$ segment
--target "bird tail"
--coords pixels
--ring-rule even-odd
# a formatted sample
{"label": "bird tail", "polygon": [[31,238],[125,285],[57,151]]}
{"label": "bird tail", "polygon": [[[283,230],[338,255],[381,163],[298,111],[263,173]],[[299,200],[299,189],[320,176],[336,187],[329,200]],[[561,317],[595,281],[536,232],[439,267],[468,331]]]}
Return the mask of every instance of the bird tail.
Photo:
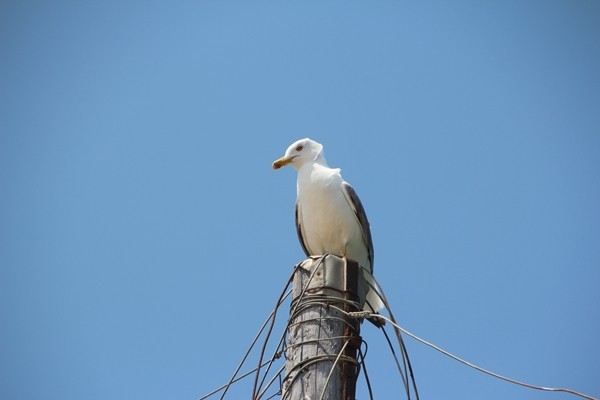
{"label": "bird tail", "polygon": [[373,276],[367,271],[364,275],[369,287],[366,298],[365,304],[363,308],[364,311],[373,312],[375,313],[384,308],[384,303],[382,299],[382,292],[378,284],[375,280]]}

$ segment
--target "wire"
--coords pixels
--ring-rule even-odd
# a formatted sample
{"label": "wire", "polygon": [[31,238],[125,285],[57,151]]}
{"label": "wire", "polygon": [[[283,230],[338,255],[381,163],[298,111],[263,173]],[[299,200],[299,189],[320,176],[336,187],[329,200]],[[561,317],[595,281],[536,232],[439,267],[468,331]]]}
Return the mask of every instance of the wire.
{"label": "wire", "polygon": [[[385,327],[382,327],[382,331],[384,335],[394,359],[403,382],[408,398],[410,399],[410,392],[408,386],[408,379],[403,372],[403,371],[399,363],[396,353],[394,349],[391,341],[385,329]],[[405,365],[405,369],[406,371],[406,367]]]}
{"label": "wire", "polygon": [[363,318],[366,316],[381,318],[389,322],[400,331],[423,344],[424,344],[459,362],[472,368],[496,378],[518,385],[533,389],[544,391],[561,392],[569,393],[589,400],[597,400],[599,399],[571,389],[563,388],[544,387],[527,383],[510,378],[488,370],[476,365],[457,356],[443,349],[438,346],[427,341],[404,329],[390,319],[384,316],[379,314],[360,312],[353,313],[351,312],[348,314]]}
{"label": "wire", "polygon": [[[251,370],[234,379],[229,381],[228,383],[223,385],[218,388],[217,388],[203,396],[197,399],[198,400],[204,400],[221,391],[227,388],[233,383],[235,383],[245,378],[254,373],[257,369],[258,368],[255,368]],[[267,361],[261,366],[266,366],[269,362]]]}
{"label": "wire", "polygon": [[267,400],[269,400],[277,396],[280,396],[281,395],[281,391],[279,391],[275,393],[266,399]]}
{"label": "wire", "polygon": [[[403,362],[404,371],[399,362],[391,341],[383,325],[375,322],[376,319],[382,317],[381,314],[368,311],[348,312],[340,308],[330,304],[329,307],[334,308],[348,316],[349,316],[361,319],[365,318],[370,320],[375,326],[381,329],[385,337],[394,359],[404,386],[407,397],[410,400],[411,396],[408,381],[408,375],[410,374],[413,390],[415,392],[416,398],[418,400],[419,397],[414,376],[406,348],[402,339],[399,331],[395,328],[398,341]],[[386,300],[383,301],[387,304]],[[378,295],[382,295],[379,292]]]}
{"label": "wire", "polygon": [[[222,400],[227,392],[231,384],[237,381],[236,377],[246,360],[257,341],[264,330],[266,326],[273,316],[276,310],[275,308],[270,314],[261,327],[252,342],[249,348],[243,357],[241,361],[227,384],[223,386],[225,390],[220,399]],[[286,298],[291,292],[291,289],[283,298],[282,300]],[[258,367],[251,372],[253,372],[261,368]],[[289,286],[289,282],[284,290]]]}
{"label": "wire", "polygon": [[[361,349],[359,349],[360,363],[360,367],[361,365],[364,372],[364,373],[370,400],[373,400],[373,395],[369,377],[367,371],[365,362],[365,358],[367,353],[367,346],[365,346],[365,352],[363,353]],[[366,344],[367,343],[363,341],[363,343],[365,343]]]}
{"label": "wire", "polygon": [[[257,387],[262,362],[268,341],[275,323],[277,312],[280,306],[284,299],[288,295],[285,295],[287,289],[293,280],[293,277],[298,267],[298,264],[293,270],[289,278],[285,287],[280,296],[274,309],[270,316],[271,323],[268,330],[259,358],[258,366],[256,370],[256,374],[254,382],[253,393],[252,399],[256,399],[257,391],[260,391],[260,386]],[[269,362],[272,363],[273,360],[273,356]],[[264,382],[264,378],[262,384]]]}
{"label": "wire", "polygon": [[[404,367],[406,373],[402,376],[404,380],[407,397],[410,400],[410,391],[406,377],[410,374],[411,381],[413,390],[415,394],[416,400],[419,400],[419,395],[414,374],[408,353],[399,329],[395,327],[395,329],[394,329],[400,349]],[[363,273],[368,275],[371,279],[365,279],[366,282],[373,291],[377,294],[387,310],[390,316],[390,320],[394,326],[396,325],[395,318],[386,296],[375,278],[370,272],[363,268]],[[381,314],[377,313],[371,313],[369,318],[377,327],[377,325],[374,321]]]}
{"label": "wire", "polygon": [[332,366],[331,367],[326,380],[320,396],[319,400],[323,400],[328,385],[334,370],[349,342],[347,339],[344,343],[344,344],[338,353],[338,354]]}
{"label": "wire", "polygon": [[263,390],[258,396],[257,398],[259,399],[262,398],[262,397],[277,378],[278,377],[280,376],[283,371],[285,367],[286,366],[282,366],[278,371],[273,377],[267,384]]}
{"label": "wire", "polygon": [[[340,355],[336,356],[327,354],[324,354],[308,358],[294,365],[288,372],[283,382],[291,376],[288,387],[291,387],[296,381],[301,374],[293,374],[297,371],[301,371],[306,368],[315,364],[330,361],[334,362],[339,356],[344,362],[351,362],[357,364],[356,360],[347,356]],[[284,396],[288,396],[292,391],[286,391]]]}

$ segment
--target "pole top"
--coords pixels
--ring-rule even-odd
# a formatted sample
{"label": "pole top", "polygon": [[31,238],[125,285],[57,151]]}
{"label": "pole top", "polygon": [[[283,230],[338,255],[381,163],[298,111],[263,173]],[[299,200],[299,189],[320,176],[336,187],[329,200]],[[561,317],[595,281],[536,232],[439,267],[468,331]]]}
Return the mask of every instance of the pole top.
{"label": "pole top", "polygon": [[328,296],[344,298],[343,294],[352,294],[358,297],[352,300],[355,301],[360,305],[357,309],[362,309],[365,303],[368,286],[365,279],[364,270],[356,261],[348,258],[341,258],[331,254],[327,254],[322,256],[313,256],[301,262],[298,267],[303,269],[310,273],[312,277],[306,288],[307,292],[314,294],[322,294]]}

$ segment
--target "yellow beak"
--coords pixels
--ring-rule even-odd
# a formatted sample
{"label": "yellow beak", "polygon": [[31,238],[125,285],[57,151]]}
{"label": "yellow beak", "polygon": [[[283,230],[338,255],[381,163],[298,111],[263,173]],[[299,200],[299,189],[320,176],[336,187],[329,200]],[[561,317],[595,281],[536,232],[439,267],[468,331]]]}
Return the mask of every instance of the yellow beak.
{"label": "yellow beak", "polygon": [[294,158],[295,157],[286,157],[284,156],[274,161],[272,167],[275,170],[279,169],[284,166],[290,163],[291,163]]}

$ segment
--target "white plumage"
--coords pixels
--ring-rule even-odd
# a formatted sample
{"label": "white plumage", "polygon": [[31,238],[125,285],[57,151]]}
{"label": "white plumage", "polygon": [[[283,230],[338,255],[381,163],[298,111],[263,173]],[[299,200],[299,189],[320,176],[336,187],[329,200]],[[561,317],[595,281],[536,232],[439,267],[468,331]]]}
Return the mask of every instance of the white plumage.
{"label": "white plumage", "polygon": [[[288,148],[284,156],[273,163],[273,168],[278,169],[289,164],[297,170],[296,226],[301,245],[308,256],[324,255],[328,253],[353,259],[369,272],[373,272],[373,247],[369,224],[361,202],[354,190],[342,177],[339,169],[328,166],[323,153],[323,145],[306,137],[297,141]],[[370,288],[364,309],[370,311],[378,311],[383,305],[376,292]],[[369,283],[376,285],[367,275]]]}

